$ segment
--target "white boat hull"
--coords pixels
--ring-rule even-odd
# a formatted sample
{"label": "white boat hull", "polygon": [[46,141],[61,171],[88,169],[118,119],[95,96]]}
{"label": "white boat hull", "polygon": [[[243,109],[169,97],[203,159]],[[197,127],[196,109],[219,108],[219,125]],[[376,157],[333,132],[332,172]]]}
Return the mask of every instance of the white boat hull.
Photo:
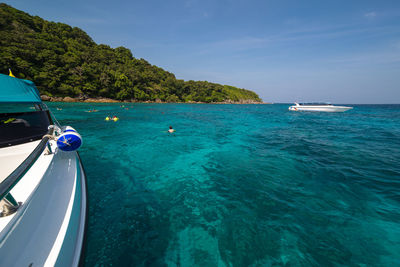
{"label": "white boat hull", "polygon": [[352,107],[340,106],[291,106],[290,105],[289,110],[294,111],[304,111],[323,112],[344,112],[348,110],[352,109]]}
{"label": "white boat hull", "polygon": [[[2,266],[78,266],[80,259],[84,238],[87,208],[85,175],[77,152],[59,152],[52,155],[40,157],[52,157],[50,164],[43,167],[45,171],[34,191],[22,205],[0,233],[0,261]],[[31,168],[33,172],[36,164],[41,164],[41,158]],[[26,175],[30,176],[35,174],[31,174],[29,170]],[[32,178],[24,176],[21,181],[26,178]],[[14,193],[17,199],[18,194]]]}

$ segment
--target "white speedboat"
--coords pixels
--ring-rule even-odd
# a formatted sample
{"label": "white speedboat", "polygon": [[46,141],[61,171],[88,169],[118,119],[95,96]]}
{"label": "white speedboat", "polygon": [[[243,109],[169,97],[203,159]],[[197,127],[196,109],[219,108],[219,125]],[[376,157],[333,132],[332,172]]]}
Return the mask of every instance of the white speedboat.
{"label": "white speedboat", "polygon": [[45,104],[41,102],[38,90],[32,82],[0,74],[0,266],[78,266],[82,255],[85,231],[87,208],[86,177],[79,156],[76,150],[81,144],[80,136],[70,127],[63,128],[58,125]]}
{"label": "white speedboat", "polygon": [[289,110],[294,111],[308,111],[327,112],[343,112],[351,109],[354,107],[342,106],[336,106],[329,103],[295,103],[295,105],[289,107]]}

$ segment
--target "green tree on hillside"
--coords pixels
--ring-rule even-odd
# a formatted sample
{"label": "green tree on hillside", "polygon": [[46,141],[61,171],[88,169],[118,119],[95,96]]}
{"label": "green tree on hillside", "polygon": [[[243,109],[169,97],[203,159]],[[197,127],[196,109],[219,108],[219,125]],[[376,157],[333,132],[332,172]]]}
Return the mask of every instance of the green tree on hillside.
{"label": "green tree on hillside", "polygon": [[132,99],[142,101],[159,99],[164,101],[173,102],[199,101],[204,102],[220,102],[226,100],[251,100],[260,101],[258,95],[251,91],[234,87],[212,83],[205,81],[185,81],[176,79],[175,75],[149,63],[145,60],[135,58],[129,49],[122,47],[113,48],[103,44],[98,45],[81,29],[61,23],[50,22],[36,16],[32,16],[0,2],[0,73],[7,73],[9,67],[17,77],[31,80],[35,82],[40,92],[52,96],[68,96],[107,97],[121,100]]}

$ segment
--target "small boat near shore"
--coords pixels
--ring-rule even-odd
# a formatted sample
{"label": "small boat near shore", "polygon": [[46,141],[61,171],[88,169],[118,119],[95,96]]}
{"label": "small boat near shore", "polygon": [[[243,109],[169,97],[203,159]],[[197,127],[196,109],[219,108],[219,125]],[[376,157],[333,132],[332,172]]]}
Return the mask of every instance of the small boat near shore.
{"label": "small boat near shore", "polygon": [[342,106],[336,106],[330,103],[296,103],[295,101],[294,105],[289,107],[290,112],[291,111],[303,111],[324,112],[343,112],[351,109],[354,107]]}
{"label": "small boat near shore", "polygon": [[1,266],[78,266],[82,255],[86,224],[87,206],[86,178],[79,155],[76,150],[80,147],[82,141],[80,136],[72,127],[61,127],[46,105],[41,101],[39,93],[33,82],[0,74],[0,260]]}

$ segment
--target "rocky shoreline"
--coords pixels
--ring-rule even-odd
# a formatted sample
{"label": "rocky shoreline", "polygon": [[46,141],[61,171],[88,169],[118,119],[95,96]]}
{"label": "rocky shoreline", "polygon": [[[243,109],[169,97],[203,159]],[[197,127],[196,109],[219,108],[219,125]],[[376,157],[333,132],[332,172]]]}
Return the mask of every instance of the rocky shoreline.
{"label": "rocky shoreline", "polygon": [[[74,102],[97,103],[174,103],[174,102],[170,102],[160,101],[162,100],[158,99],[155,101],[139,101],[134,99],[128,100],[123,100],[123,101],[107,98],[100,98],[102,97],[97,98],[75,97],[76,98],[68,97],[52,97],[45,95],[41,95],[41,97],[42,101],[57,102]],[[226,100],[222,102],[214,102],[210,104],[270,104],[262,102],[258,101],[252,100],[247,99],[247,100],[234,101],[230,100]],[[203,104],[206,102],[200,102],[190,101],[188,102],[175,102],[177,103],[188,103]]]}

